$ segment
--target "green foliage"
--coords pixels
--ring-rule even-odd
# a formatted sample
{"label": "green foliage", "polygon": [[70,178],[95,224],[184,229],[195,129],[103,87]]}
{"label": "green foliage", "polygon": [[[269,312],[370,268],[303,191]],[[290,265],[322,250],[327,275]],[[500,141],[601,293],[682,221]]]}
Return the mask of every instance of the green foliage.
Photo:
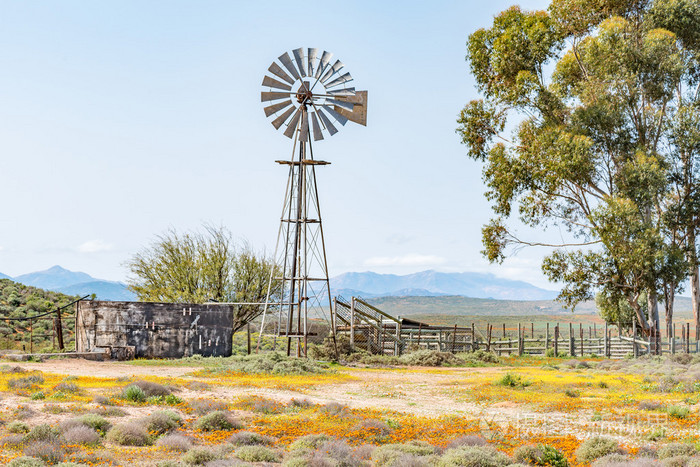
{"label": "green foliage", "polygon": [[30,430],[29,426],[25,423],[20,421],[13,421],[9,423],[8,423],[6,427],[8,432],[13,433],[26,433],[30,431]]}
{"label": "green foliage", "polygon": [[657,454],[659,459],[668,459],[679,456],[692,456],[696,455],[698,451],[693,445],[684,443],[671,443],[662,446],[658,449]]}
{"label": "green foliage", "polygon": [[[261,303],[266,299],[269,280],[274,264],[271,260],[255,252],[247,245],[236,249],[230,231],[223,227],[204,226],[204,233],[179,233],[172,229],[158,236],[150,247],[135,255],[127,264],[132,276],[129,282],[129,287],[141,301],[192,303],[203,303],[207,301]],[[238,306],[234,311],[233,331],[235,332],[262,313],[264,307],[257,305]],[[272,292],[272,302],[280,293],[281,282],[274,281]]]}
{"label": "green foliage", "polygon": [[8,463],[8,467],[45,467],[46,463],[42,460],[34,457],[26,456],[22,456],[24,457],[19,457],[14,459]]}
{"label": "green foliage", "polygon": [[59,431],[55,428],[47,424],[43,424],[33,427],[27,434],[23,440],[27,443],[31,443],[43,441],[54,443],[59,441],[61,436]]}
{"label": "green foliage", "polygon": [[219,456],[215,451],[209,448],[196,447],[189,450],[186,454],[182,456],[181,460],[188,465],[203,465],[209,462],[218,458]]}
{"label": "green foliage", "polygon": [[156,437],[178,428],[182,423],[182,418],[177,413],[167,410],[169,411],[157,411],[144,418],[143,421],[148,432],[154,434]]}
{"label": "green foliage", "polygon": [[129,401],[139,403],[145,402],[147,398],[146,393],[139,387],[133,384],[131,384],[124,388],[122,392],[122,398]]}
{"label": "green foliage", "polygon": [[[14,282],[8,279],[0,279],[0,318],[24,318],[45,313],[68,304],[78,298],[29,286]],[[25,320],[0,323],[0,346],[4,348],[25,349],[29,352],[30,346],[30,320]],[[33,321],[33,343],[34,351],[45,351],[52,350],[53,316],[49,314],[46,318]],[[65,344],[67,348],[71,348],[73,344],[74,319],[66,319],[63,323]],[[71,318],[74,313],[73,306],[62,311],[63,316]]]}
{"label": "green foliage", "polygon": [[458,448],[448,449],[439,460],[437,464],[440,467],[504,467],[512,464],[512,460],[504,454],[489,446],[463,446]]}
{"label": "green foliage", "polygon": [[689,415],[690,411],[688,407],[672,405],[667,408],[667,412],[669,416],[673,418],[684,419]]}
{"label": "green foliage", "polygon": [[540,444],[538,445],[528,445],[517,448],[514,453],[514,456],[517,461],[530,465],[561,467],[568,467],[568,461],[564,455],[554,447],[547,445]]}
{"label": "green foliage", "polygon": [[79,417],[78,421],[84,425],[94,430],[103,436],[107,433],[112,426],[110,422],[101,416],[97,414],[86,414]]}
{"label": "green foliage", "polygon": [[229,372],[234,373],[261,374],[295,375],[327,373],[331,371],[327,364],[308,359],[289,358],[278,352],[270,352],[266,353],[254,354],[243,356],[236,356],[226,359],[222,365],[204,370],[213,373]]}

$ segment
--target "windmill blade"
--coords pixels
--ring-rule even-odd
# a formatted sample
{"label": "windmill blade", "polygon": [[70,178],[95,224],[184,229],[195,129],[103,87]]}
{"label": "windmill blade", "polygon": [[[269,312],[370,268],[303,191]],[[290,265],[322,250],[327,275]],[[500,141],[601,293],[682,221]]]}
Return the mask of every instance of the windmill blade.
{"label": "windmill blade", "polygon": [[321,79],[320,82],[324,83],[334,74],[343,68],[344,64],[339,60],[337,60],[329,69]]}
{"label": "windmill blade", "polygon": [[290,84],[294,84],[294,79],[287,74],[277,63],[273,62],[268,69],[268,71]]}
{"label": "windmill blade", "polygon": [[326,84],[326,88],[334,87],[347,82],[352,81],[353,78],[352,78],[350,73],[349,72],[345,74]]}
{"label": "windmill blade", "polygon": [[318,121],[318,117],[317,117],[316,113],[312,113],[311,115],[313,134],[314,141],[318,141],[324,139],[322,131]]}
{"label": "windmill blade", "polygon": [[263,102],[282,99],[289,98],[290,94],[285,92],[261,92],[261,101]]}
{"label": "windmill blade", "polygon": [[284,132],[284,135],[291,139],[292,139],[297,128],[300,117],[302,112],[302,108],[300,106],[288,124],[287,128]]}
{"label": "windmill blade", "polygon": [[323,113],[321,109],[318,109],[318,113],[321,120],[326,128],[329,132],[331,136],[338,132],[338,131],[335,126],[331,123],[330,119]]}
{"label": "windmill blade", "polygon": [[293,63],[288,53],[286,52],[279,57],[278,58],[284,66],[296,80],[300,80],[300,76]]}
{"label": "windmill blade", "polygon": [[316,59],[317,58],[318,50],[317,48],[309,48],[307,57],[308,59],[308,75],[309,77],[313,77],[314,73],[313,67]]}
{"label": "windmill blade", "polygon": [[334,109],[341,115],[345,117],[350,121],[365,126],[367,125],[367,105],[368,91],[357,91],[355,95],[350,97],[345,97],[345,102],[352,103],[356,106],[350,111],[337,105]]}
{"label": "windmill blade", "polygon": [[268,117],[273,114],[283,109],[292,104],[292,100],[287,100],[280,103],[275,104],[265,107],[264,110],[266,117]]}
{"label": "windmill blade", "polygon": [[295,58],[296,63],[302,77],[306,77],[306,73],[305,68],[306,70],[306,64],[304,58],[304,50],[303,48],[299,48],[292,51]]}
{"label": "windmill blade", "polygon": [[308,112],[306,111],[302,111],[301,117],[300,132],[299,138],[301,142],[306,142],[308,139],[309,132],[308,117]]}
{"label": "windmill blade", "polygon": [[346,88],[335,90],[328,90],[327,93],[336,96],[340,98],[344,96],[350,97],[355,95],[355,89],[356,88],[352,87],[350,88]]}
{"label": "windmill blade", "polygon": [[272,121],[272,125],[277,129],[279,129],[295,110],[295,107],[292,106],[279,116],[275,119]]}
{"label": "windmill blade", "polygon": [[325,70],[333,55],[333,54],[326,51],[323,51],[323,53],[318,67],[316,71],[315,78],[317,78],[318,79]]}
{"label": "windmill blade", "polygon": [[327,112],[337,121],[343,126],[347,123],[348,119],[340,114],[330,107],[326,105],[323,105],[322,108]]}
{"label": "windmill blade", "polygon": [[265,76],[262,83],[263,86],[290,91],[292,89],[290,85],[286,84],[267,76]]}
{"label": "windmill blade", "polygon": [[327,99],[326,102],[333,104],[337,105],[336,106],[344,108],[350,111],[352,111],[354,107],[355,104],[347,101],[332,99]]}

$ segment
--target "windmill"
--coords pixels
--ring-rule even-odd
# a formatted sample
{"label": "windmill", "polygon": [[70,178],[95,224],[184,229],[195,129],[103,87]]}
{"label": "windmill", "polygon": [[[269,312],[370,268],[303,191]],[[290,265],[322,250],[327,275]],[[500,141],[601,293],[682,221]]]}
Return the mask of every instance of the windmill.
{"label": "windmill", "polygon": [[[296,354],[306,356],[308,334],[308,312],[312,309],[323,310],[326,306],[330,312],[332,305],[325,246],[315,171],[317,166],[329,165],[329,162],[314,159],[312,141],[324,140],[324,135],[332,136],[349,121],[366,126],[367,91],[358,91],[348,85],[353,79],[340,60],[332,61],[332,53],[314,48],[297,48],[290,54],[286,52],[270,65],[262,83],[261,100],[266,104],[264,111],[274,127],[293,141],[291,160],[278,160],[277,163],[288,166],[288,177],[274,257],[279,270],[273,270],[269,281],[260,334],[264,334],[267,315],[276,310],[276,323],[266,323],[275,327],[271,334],[287,339],[287,356],[291,353],[292,340],[296,339]],[[272,300],[273,283],[279,284],[280,294]]]}

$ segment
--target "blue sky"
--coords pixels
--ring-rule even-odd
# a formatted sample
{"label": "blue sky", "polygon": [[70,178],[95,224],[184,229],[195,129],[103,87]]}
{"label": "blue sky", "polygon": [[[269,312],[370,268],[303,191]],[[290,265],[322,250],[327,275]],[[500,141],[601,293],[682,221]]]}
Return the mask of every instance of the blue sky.
{"label": "blue sky", "polygon": [[[259,91],[264,71],[280,53],[304,46],[332,51],[354,75],[356,88],[369,90],[369,115],[367,128],[348,123],[338,134],[314,145],[314,155],[333,164],[317,170],[331,275],[364,270],[402,274],[428,269],[490,272],[552,289],[538,269],[544,250],[523,250],[500,266],[489,265],[481,256],[480,228],[490,217],[478,164],[468,159],[455,131],[457,114],[466,102],[478,96],[464,58],[467,34],[490,24],[493,16],[513,3],[508,1],[358,2],[166,1],[0,1],[0,195],[4,201],[0,216],[0,272],[16,275],[57,265],[118,281],[127,277],[123,262],[170,226],[180,230],[198,229],[203,223],[222,224],[257,248],[274,249],[286,172],[273,161],[291,156],[291,142],[275,130],[263,114]],[[526,9],[545,8],[547,1],[518,2]]]}

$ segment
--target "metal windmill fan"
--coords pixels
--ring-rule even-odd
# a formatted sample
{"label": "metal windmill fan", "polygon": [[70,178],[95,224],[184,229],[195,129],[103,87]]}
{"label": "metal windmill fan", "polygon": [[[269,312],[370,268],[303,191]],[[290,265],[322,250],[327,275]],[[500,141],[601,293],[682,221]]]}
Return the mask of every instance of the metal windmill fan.
{"label": "metal windmill fan", "polygon": [[317,48],[299,48],[292,51],[293,59],[287,51],[268,67],[269,74],[264,77],[262,86],[270,90],[261,92],[261,101],[273,103],[264,108],[265,115],[272,118],[272,125],[278,130],[286,124],[284,135],[294,139],[295,130],[299,129],[299,140],[306,142],[309,138],[309,122],[311,126],[314,141],[324,140],[324,131],[331,135],[335,134],[338,130],[333,121],[343,125],[349,120],[366,126],[366,91],[357,91],[348,85],[353,79],[340,60],[331,63],[333,54],[324,50],[320,55]]}
{"label": "metal windmill fan", "polygon": [[287,355],[290,355],[292,338],[297,341],[297,356],[306,355],[306,345],[309,332],[307,317],[310,310],[328,310],[331,318],[332,337],[335,337],[335,319],[333,311],[324,238],[316,181],[315,168],[330,163],[314,159],[310,136],[316,141],[324,139],[324,132],[333,135],[338,131],[335,123],[345,125],[349,120],[366,126],[366,113],[367,91],[357,91],[348,85],[353,79],[338,59],[331,64],[332,54],[315,48],[292,50],[293,61],[289,53],[282,54],[268,69],[270,74],[265,76],[262,83],[266,89],[261,94],[262,101],[269,103],[264,110],[277,130],[286,125],[283,134],[294,140],[291,160],[276,161],[289,167],[289,175],[274,258],[279,269],[271,272],[260,332],[260,338],[266,329],[266,318],[270,310],[276,312],[277,320],[272,335],[287,338]]}

